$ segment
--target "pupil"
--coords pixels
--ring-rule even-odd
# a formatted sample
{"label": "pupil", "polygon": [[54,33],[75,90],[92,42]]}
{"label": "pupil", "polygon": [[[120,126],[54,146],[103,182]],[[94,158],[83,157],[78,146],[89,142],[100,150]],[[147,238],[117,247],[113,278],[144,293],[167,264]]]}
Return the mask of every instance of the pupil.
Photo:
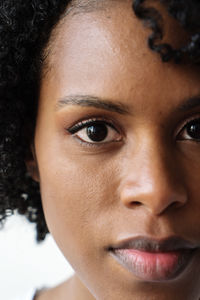
{"label": "pupil", "polygon": [[196,139],[200,139],[200,122],[198,121],[195,121],[191,122],[188,126],[187,130],[188,136],[189,134],[192,138]]}
{"label": "pupil", "polygon": [[87,129],[87,134],[90,139],[96,142],[99,142],[105,139],[107,135],[107,131],[108,131],[106,126],[103,124],[94,124],[96,125],[89,126]]}

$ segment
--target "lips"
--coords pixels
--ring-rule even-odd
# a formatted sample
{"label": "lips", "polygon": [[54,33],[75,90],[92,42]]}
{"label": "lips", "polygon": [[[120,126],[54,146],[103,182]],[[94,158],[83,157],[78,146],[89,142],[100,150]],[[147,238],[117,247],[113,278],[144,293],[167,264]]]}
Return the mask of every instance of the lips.
{"label": "lips", "polygon": [[139,237],[120,242],[114,246],[109,248],[111,255],[124,267],[131,272],[138,278],[145,281],[166,281],[171,280],[176,278],[185,271],[185,270],[190,264],[195,253],[197,249],[197,245],[178,237],[173,237],[165,239],[159,240],[152,239],[144,237]]}

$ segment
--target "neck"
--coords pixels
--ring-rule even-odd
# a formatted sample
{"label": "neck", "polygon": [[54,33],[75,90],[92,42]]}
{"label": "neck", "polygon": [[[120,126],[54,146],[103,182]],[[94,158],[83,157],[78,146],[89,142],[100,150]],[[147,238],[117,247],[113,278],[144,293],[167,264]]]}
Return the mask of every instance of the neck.
{"label": "neck", "polygon": [[39,294],[36,296],[34,300],[85,300],[95,300],[95,299],[89,291],[83,284],[76,274],[71,277],[71,278],[57,286],[53,288],[41,290]]}

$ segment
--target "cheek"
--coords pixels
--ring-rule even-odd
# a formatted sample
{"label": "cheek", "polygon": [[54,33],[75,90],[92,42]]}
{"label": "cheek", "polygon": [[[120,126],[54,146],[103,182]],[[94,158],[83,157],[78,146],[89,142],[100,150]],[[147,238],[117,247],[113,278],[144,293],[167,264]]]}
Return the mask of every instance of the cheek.
{"label": "cheek", "polygon": [[200,191],[199,187],[200,181],[200,144],[198,143],[191,142],[187,141],[184,142],[180,142],[178,146],[179,146],[179,156],[177,160],[177,166],[179,166],[183,169],[181,171],[179,170],[182,175],[182,180],[184,181],[184,185],[187,186],[188,196],[188,200],[191,206],[193,203],[200,206],[200,200],[199,202],[200,195]]}
{"label": "cheek", "polygon": [[176,158],[177,168],[179,171],[183,183],[186,188],[187,192],[187,196],[188,200],[186,205],[181,213],[182,215],[182,219],[187,220],[181,224],[186,235],[191,236],[191,230],[192,232],[192,236],[195,240],[199,240],[200,236],[200,220],[199,216],[200,208],[200,147],[199,143],[194,143],[186,141],[187,142],[180,142],[178,146],[179,146],[179,154]]}
{"label": "cheek", "polygon": [[[45,216],[49,229],[62,252],[76,270],[76,265],[79,270],[84,264],[91,263],[92,259],[96,260],[95,253],[101,252],[107,235],[105,228],[108,227],[109,217],[112,205],[112,199],[116,199],[115,193],[117,184],[117,175],[115,171],[115,164],[109,160],[108,163],[104,163],[103,168],[95,156],[87,158],[87,155],[74,155],[74,151],[71,151],[69,145],[68,149],[55,145],[47,148],[49,149],[43,152],[44,147],[42,145],[38,150],[38,161],[40,173],[40,180],[42,200]],[[104,224],[104,229],[102,230],[102,224]]]}

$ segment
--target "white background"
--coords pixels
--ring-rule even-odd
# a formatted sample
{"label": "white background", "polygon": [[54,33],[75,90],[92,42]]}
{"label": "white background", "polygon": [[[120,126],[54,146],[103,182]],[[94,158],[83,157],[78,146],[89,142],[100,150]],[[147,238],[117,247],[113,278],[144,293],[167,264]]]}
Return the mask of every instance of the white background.
{"label": "white background", "polygon": [[52,238],[49,234],[44,242],[38,245],[35,240],[35,225],[26,221],[24,216],[15,215],[8,218],[3,229],[0,229],[0,299],[5,300],[11,300],[24,294],[30,289],[34,288],[51,287],[63,281],[74,273],[71,267],[63,256]]}

